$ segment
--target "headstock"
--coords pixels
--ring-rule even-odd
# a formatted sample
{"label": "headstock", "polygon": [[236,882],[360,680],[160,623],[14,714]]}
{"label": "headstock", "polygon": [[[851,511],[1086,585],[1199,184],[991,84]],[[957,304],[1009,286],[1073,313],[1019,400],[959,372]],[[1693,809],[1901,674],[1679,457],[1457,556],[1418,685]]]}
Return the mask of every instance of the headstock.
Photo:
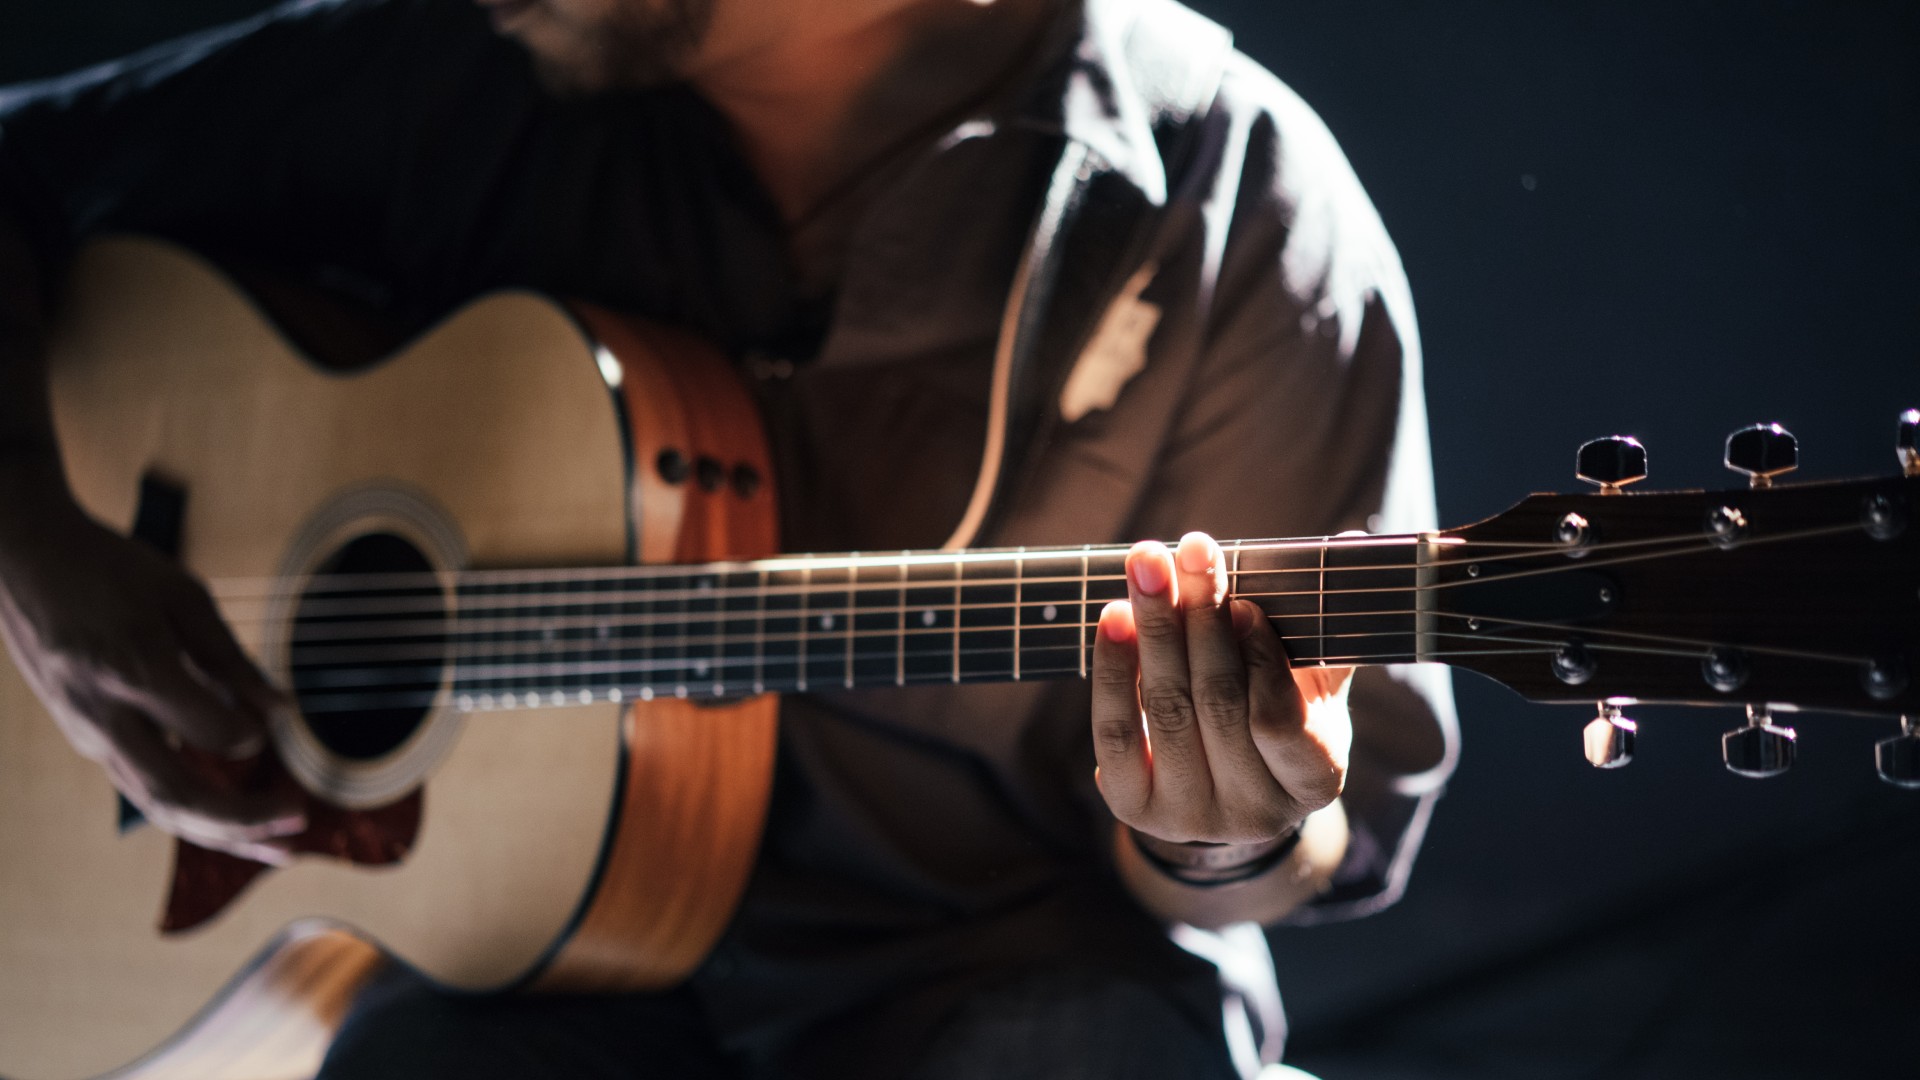
{"label": "headstock", "polygon": [[1581,447],[1577,473],[1601,488],[1598,494],[1536,494],[1494,518],[1447,533],[1423,589],[1433,657],[1487,675],[1534,701],[1598,703],[1600,713],[1585,732],[1589,761],[1607,768],[1630,760],[1635,729],[1619,708],[1635,701],[1745,707],[1748,724],[1727,733],[1722,745],[1729,768],[1747,775],[1772,775],[1792,764],[1793,732],[1775,722],[1776,714],[1813,710],[1901,717],[1901,733],[1881,744],[1878,763],[1883,779],[1920,787],[1920,734],[1908,719],[1920,714],[1920,411],[1903,414],[1896,446],[1904,475],[1877,479],[1775,486],[1775,479],[1798,464],[1794,437],[1776,425],[1754,425],[1728,438],[1726,464],[1749,480],[1743,489],[1625,494],[1619,489],[1646,475],[1646,450],[1633,440],[1613,436]]}

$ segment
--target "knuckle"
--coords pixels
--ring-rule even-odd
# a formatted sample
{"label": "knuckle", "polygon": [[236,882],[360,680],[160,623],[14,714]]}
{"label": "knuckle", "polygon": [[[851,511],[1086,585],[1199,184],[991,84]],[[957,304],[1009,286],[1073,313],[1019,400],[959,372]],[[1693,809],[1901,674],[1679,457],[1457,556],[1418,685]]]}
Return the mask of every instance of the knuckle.
{"label": "knuckle", "polygon": [[1139,603],[1134,605],[1134,618],[1137,632],[1140,637],[1149,641],[1163,641],[1176,637],[1181,631],[1182,626],[1178,612],[1173,606],[1163,603]]}
{"label": "knuckle", "polygon": [[1097,748],[1102,756],[1112,759],[1128,758],[1136,753],[1141,743],[1141,734],[1137,725],[1114,722],[1095,724],[1094,733]]}
{"label": "knuckle", "polygon": [[1195,712],[1192,698],[1186,689],[1173,686],[1146,687],[1141,694],[1142,709],[1148,720],[1157,729],[1170,732],[1181,731],[1191,727],[1195,720]]}
{"label": "knuckle", "polygon": [[1203,716],[1229,723],[1238,723],[1247,715],[1247,690],[1243,680],[1230,673],[1212,673],[1198,677],[1194,680],[1191,693],[1195,704]]}
{"label": "knuckle", "polygon": [[1137,681],[1137,675],[1129,666],[1116,660],[1111,662],[1101,662],[1097,659],[1093,669],[1093,676],[1097,685],[1110,691],[1124,691],[1130,694]]}

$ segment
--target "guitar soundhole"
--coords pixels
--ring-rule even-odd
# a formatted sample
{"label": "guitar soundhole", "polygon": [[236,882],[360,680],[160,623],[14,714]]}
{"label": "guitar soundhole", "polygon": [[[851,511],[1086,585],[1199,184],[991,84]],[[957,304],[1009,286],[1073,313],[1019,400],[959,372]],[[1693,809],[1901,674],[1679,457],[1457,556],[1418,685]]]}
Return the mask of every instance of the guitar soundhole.
{"label": "guitar soundhole", "polygon": [[355,538],[322,564],[311,577],[295,611],[289,654],[291,685],[310,731],[327,750],[347,760],[368,761],[386,756],[405,744],[426,718],[441,684],[445,663],[447,609],[444,594],[432,575],[433,567],[417,547],[396,535],[376,532]]}

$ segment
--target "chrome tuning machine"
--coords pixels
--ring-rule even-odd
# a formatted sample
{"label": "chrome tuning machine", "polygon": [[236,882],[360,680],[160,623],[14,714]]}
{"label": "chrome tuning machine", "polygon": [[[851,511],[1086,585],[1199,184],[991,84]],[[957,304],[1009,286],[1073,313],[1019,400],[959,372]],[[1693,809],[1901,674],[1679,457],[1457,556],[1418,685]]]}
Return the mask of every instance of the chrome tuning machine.
{"label": "chrome tuning machine", "polygon": [[1920,788],[1920,727],[1911,716],[1902,716],[1901,721],[1901,734],[1877,742],[1875,750],[1876,770],[1882,781],[1904,788]]}
{"label": "chrome tuning machine", "polygon": [[1754,424],[1734,432],[1726,439],[1724,461],[1727,468],[1748,477],[1751,488],[1771,487],[1775,477],[1794,470],[1798,464],[1797,439],[1777,423]]}
{"label": "chrome tuning machine", "polygon": [[1648,463],[1646,448],[1637,440],[1629,436],[1614,435],[1586,442],[1579,448],[1576,461],[1576,474],[1580,479],[1597,485],[1602,495],[1619,494],[1623,488],[1647,477]]}
{"label": "chrome tuning machine", "polygon": [[1583,731],[1583,749],[1587,761],[1596,768],[1611,769],[1627,765],[1633,759],[1637,722],[1623,715],[1619,706],[1602,701],[1598,705],[1598,716],[1586,725]]}
{"label": "chrome tuning machine", "polygon": [[1787,771],[1794,762],[1796,734],[1793,729],[1775,725],[1768,708],[1748,705],[1747,710],[1748,724],[1723,734],[1723,758],[1728,769],[1739,775],[1757,778],[1777,776]]}

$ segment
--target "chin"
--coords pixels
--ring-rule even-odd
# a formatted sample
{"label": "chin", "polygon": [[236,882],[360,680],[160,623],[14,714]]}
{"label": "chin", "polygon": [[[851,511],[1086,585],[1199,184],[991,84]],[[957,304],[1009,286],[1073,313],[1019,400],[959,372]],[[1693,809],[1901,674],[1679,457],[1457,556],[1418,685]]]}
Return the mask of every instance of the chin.
{"label": "chin", "polygon": [[504,30],[530,52],[537,77],[545,90],[559,97],[575,98],[618,90],[644,88],[681,80],[703,37],[710,10],[703,0],[679,0],[651,18],[571,23],[557,18],[536,18],[546,12],[531,9],[522,25]]}

